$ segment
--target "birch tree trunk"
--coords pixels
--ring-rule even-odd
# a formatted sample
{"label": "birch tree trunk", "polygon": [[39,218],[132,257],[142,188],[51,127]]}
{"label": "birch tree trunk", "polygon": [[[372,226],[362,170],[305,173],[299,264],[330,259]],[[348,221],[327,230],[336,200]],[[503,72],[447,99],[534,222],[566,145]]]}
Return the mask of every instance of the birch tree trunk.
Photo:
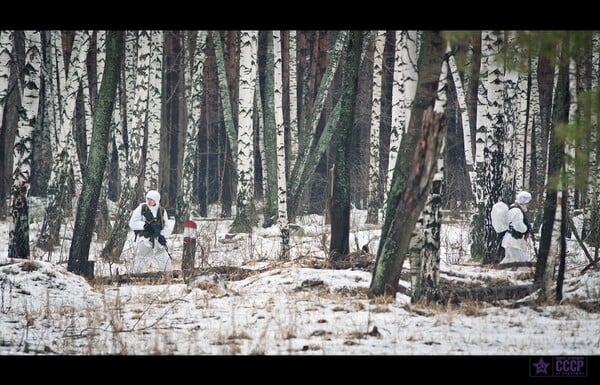
{"label": "birch tree trunk", "polygon": [[285,129],[283,111],[283,80],[281,44],[281,35],[280,31],[274,31],[273,35],[274,51],[274,101],[276,129],[277,181],[278,222],[281,236],[281,246],[280,259],[284,260],[288,260],[290,247],[289,242],[289,228],[287,208],[287,188],[286,165],[285,136]]}
{"label": "birch tree trunk", "polygon": [[387,213],[387,200],[388,192],[392,185],[392,180],[395,167],[397,160],[402,138],[407,131],[410,116],[410,112],[415,95],[418,76],[417,67],[417,62],[419,33],[416,31],[401,31],[396,33],[397,37],[396,41],[394,75],[394,87],[392,91],[392,126],[390,136],[389,160],[386,186],[384,194],[384,206],[383,211]]}
{"label": "birch tree trunk", "polygon": [[424,121],[425,110],[434,106],[438,89],[443,57],[446,51],[446,44],[439,31],[423,31],[422,49],[419,55],[419,77],[408,131],[402,140],[399,154],[412,158],[412,162],[397,160],[386,208],[385,219],[369,292],[369,296],[394,295],[398,288],[398,283],[409,246],[409,242],[417,220],[424,206],[434,169],[436,165],[442,140],[438,135],[443,134],[445,125],[441,116],[428,114],[428,121]]}
{"label": "birch tree trunk", "polygon": [[[316,131],[330,87],[336,70],[339,64],[341,56],[345,47],[348,33],[347,31],[339,31],[334,46],[330,54],[326,69],[318,88],[316,96],[308,117],[304,122],[299,141],[298,155],[292,168],[288,184],[288,213],[292,221],[294,221],[300,199],[310,175],[314,172],[321,157],[327,146],[327,141],[321,141],[333,133],[326,127],[332,125],[337,119],[335,115],[338,108],[336,105],[320,136],[316,135]],[[314,142],[318,142],[315,147]]]}
{"label": "birch tree trunk", "polygon": [[499,57],[500,51],[505,42],[503,36],[493,31],[483,31],[482,36],[482,65],[483,71],[480,100],[482,104],[478,110],[478,134],[477,138],[476,167],[477,176],[476,191],[477,212],[473,218],[471,254],[474,260],[480,260],[485,264],[495,264],[501,261],[502,256],[499,252],[501,239],[491,225],[490,214],[492,206],[500,200],[512,201],[514,189],[514,182],[506,180],[508,166],[505,151],[505,146],[508,141],[507,116],[505,109],[505,68]]}
{"label": "birch tree trunk", "polygon": [[298,137],[299,133],[298,128],[298,102],[297,69],[297,56],[296,31],[289,31],[289,140],[290,146],[288,163],[289,165],[294,164],[298,154]]}
{"label": "birch tree trunk", "polygon": [[183,175],[181,182],[180,194],[177,200],[176,211],[176,218],[178,223],[182,223],[188,219],[192,211],[193,201],[193,194],[194,172],[196,164],[198,128],[202,119],[201,112],[201,105],[203,93],[203,79],[206,43],[207,35],[207,31],[189,31],[186,34],[185,67],[187,115],[187,121],[186,136],[184,148]]}
{"label": "birch tree trunk", "polygon": [[[13,32],[6,30],[0,30],[0,152],[0,180],[8,182],[12,176],[12,164],[14,140],[13,136],[9,135],[9,124],[4,122],[4,111],[8,102],[10,85],[9,81],[11,73],[11,61],[12,63],[11,53],[13,49]],[[6,219],[7,211],[7,207],[8,183],[0,183],[0,219]]]}
{"label": "birch tree trunk", "polygon": [[89,279],[94,277],[94,271],[88,263],[89,251],[92,237],[94,230],[94,225],[107,158],[107,148],[109,143],[112,112],[116,97],[116,91],[119,78],[119,65],[123,47],[123,31],[110,31],[107,40],[107,50],[104,73],[98,96],[98,100],[94,114],[94,121],[88,166],[78,203],[72,241],[71,243],[67,270],[83,276]]}
{"label": "birch tree trunk", "polygon": [[[445,139],[441,141],[439,155],[432,179],[431,190],[427,198],[423,211],[418,219],[410,242],[411,246],[409,250],[411,273],[411,302],[415,303],[424,300],[428,302],[434,302],[440,299],[439,273],[440,269],[440,240],[442,195],[444,161],[443,150]],[[434,111],[442,116],[447,108],[447,95],[449,84],[449,66],[447,62],[443,64]]]}
{"label": "birch tree trunk", "polygon": [[76,31],[74,39],[73,48],[68,59],[68,65],[65,65],[63,57],[61,35],[61,31],[53,31],[53,49],[56,60],[56,66],[54,66],[53,80],[56,85],[53,90],[57,91],[57,95],[53,97],[55,104],[54,110],[55,116],[53,120],[56,124],[52,145],[54,158],[47,193],[48,198],[46,211],[37,245],[44,250],[51,251],[58,244],[60,231],[63,219],[69,217],[68,213],[71,203],[70,189],[75,191],[75,198],[78,197],[81,186],[81,172],[76,153],[72,127],[75,114],[75,105],[79,84],[79,78],[85,70],[87,51],[89,44],[89,35],[87,31]]}
{"label": "birch tree trunk", "polygon": [[369,161],[369,192],[367,206],[367,214],[366,223],[377,224],[379,209],[381,205],[379,201],[380,181],[380,148],[379,144],[380,136],[379,129],[381,122],[381,105],[382,87],[383,57],[386,35],[385,31],[378,31],[375,40],[375,47],[373,69],[373,75],[372,98]]}
{"label": "birch tree trunk", "polygon": [[8,94],[10,69],[11,53],[13,44],[12,43],[11,32],[6,30],[0,30],[0,124],[3,120],[4,108],[6,100]]}
{"label": "birch tree trunk", "polygon": [[253,194],[254,167],[253,162],[254,152],[253,107],[257,69],[257,31],[242,31],[240,42],[240,65],[238,130],[237,145],[237,163],[238,185],[236,205],[236,216],[230,230],[235,233],[244,232],[249,234],[256,223],[256,213],[252,204]]}
{"label": "birch tree trunk", "polygon": [[[148,46],[149,62],[148,73],[149,78],[148,85],[147,111],[145,114],[145,122],[147,133],[147,142],[145,152],[145,167],[144,190],[159,189],[159,183],[161,152],[161,110],[163,106],[163,102],[165,98],[161,97],[162,83],[163,41],[163,31],[142,31],[139,36],[141,45]],[[167,191],[163,191],[161,202],[165,206],[168,202],[167,195]],[[170,163],[166,160],[164,160],[163,168]]]}
{"label": "birch tree trunk", "polygon": [[101,257],[113,262],[120,262],[124,245],[130,230],[128,225],[129,213],[134,209],[144,195],[144,184],[148,131],[148,115],[151,75],[150,69],[152,56],[150,52],[151,46],[149,40],[148,32],[140,31],[135,38],[135,48],[125,52],[137,56],[135,60],[131,58],[125,61],[128,65],[125,72],[133,71],[134,86],[131,92],[133,96],[133,104],[126,112],[130,126],[128,133],[129,148],[123,187],[118,204],[118,212],[123,214],[116,217],[110,236],[101,253]]}
{"label": "birch tree trunk", "polygon": [[28,194],[30,185],[31,169],[32,135],[34,127],[37,123],[40,83],[41,51],[40,32],[26,31],[25,36],[26,49],[25,56],[26,60],[24,68],[19,68],[17,72],[23,74],[23,83],[17,82],[21,99],[21,105],[19,111],[19,119],[15,139],[13,157],[13,180],[11,192],[12,204],[12,222],[9,231],[8,258],[22,258],[26,259],[30,257],[29,235]]}

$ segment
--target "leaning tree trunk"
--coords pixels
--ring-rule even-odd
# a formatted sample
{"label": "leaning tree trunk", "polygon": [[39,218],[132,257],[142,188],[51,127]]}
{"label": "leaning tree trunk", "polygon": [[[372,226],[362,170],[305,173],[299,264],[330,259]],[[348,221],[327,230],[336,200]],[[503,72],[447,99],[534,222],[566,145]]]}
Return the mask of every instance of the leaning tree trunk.
{"label": "leaning tree trunk", "polygon": [[[444,161],[443,151],[441,151],[435,169],[431,189],[422,213],[415,227],[410,244],[419,246],[409,250],[411,273],[411,302],[416,303],[423,299],[429,302],[437,301],[441,298],[439,281],[440,261],[440,242],[442,193]],[[440,113],[448,109],[448,90],[450,82],[449,65],[444,65],[438,88],[438,98],[433,109]],[[446,137],[442,140],[445,142]]]}
{"label": "leaning tree trunk", "polygon": [[[138,202],[139,197],[143,195],[143,189],[148,129],[147,123],[148,115],[148,106],[151,59],[149,38],[146,32],[140,31],[137,36],[135,49],[127,49],[126,54],[136,56],[125,61],[128,65],[125,72],[126,76],[132,76],[133,89],[129,95],[133,95],[133,106],[123,113],[132,117],[127,121],[130,125],[127,138],[129,142],[129,150],[125,164],[125,172],[124,183],[118,203],[118,212],[122,215],[117,215],[110,235],[101,253],[101,257],[113,262],[120,262],[123,249],[129,233],[128,221],[129,217],[126,213],[131,212]],[[130,71],[134,71],[134,74],[129,75]]]}
{"label": "leaning tree trunk", "polygon": [[70,206],[71,193],[68,189],[80,190],[81,181],[81,171],[75,149],[72,128],[75,111],[76,96],[79,88],[79,79],[84,70],[89,43],[89,35],[87,31],[76,31],[73,46],[68,62],[68,68],[63,61],[61,31],[53,31],[52,35],[53,53],[56,57],[57,66],[53,67],[54,71],[52,74],[56,95],[49,95],[54,100],[54,104],[56,131],[52,136],[53,140],[52,146],[54,159],[47,192],[48,198],[45,215],[37,245],[44,250],[50,250],[58,244],[61,226],[64,219],[67,215],[66,209]]}
{"label": "leaning tree trunk", "polygon": [[[411,150],[413,155],[412,163],[399,158],[396,163],[387,201],[382,234],[369,292],[370,296],[392,294],[398,289],[398,281],[409,245],[409,241],[417,219],[425,203],[426,195],[419,197],[406,197],[404,191],[409,188],[408,182],[410,175],[417,171],[421,173],[420,177],[432,178],[432,175],[423,175],[423,170],[414,170],[419,165],[424,166],[422,159],[416,157],[423,125],[424,113],[428,108],[433,108],[437,94],[443,60],[446,50],[446,44],[439,31],[424,31],[422,37],[421,50],[419,56],[419,74],[413,107],[411,111],[409,127],[402,140],[399,155],[410,158]],[[401,232],[405,232],[406,239],[393,236]],[[402,210],[406,210],[406,217],[401,214]],[[431,162],[437,162],[437,157]],[[412,186],[413,191],[418,186]],[[403,199],[410,199],[404,203]],[[411,212],[418,209],[420,212]]]}
{"label": "leaning tree trunk", "polygon": [[413,166],[405,187],[400,194],[401,198],[397,205],[389,230],[382,239],[383,246],[377,256],[371,284],[368,296],[389,295],[393,296],[398,290],[402,268],[416,222],[424,207],[436,167],[445,132],[445,122],[442,114],[436,113],[430,107],[424,114],[422,119],[423,125],[421,135],[417,143],[412,164]]}
{"label": "leaning tree trunk", "polygon": [[108,156],[108,147],[113,109],[116,97],[116,91],[119,78],[120,59],[123,49],[123,31],[110,31],[107,40],[105,67],[96,105],[88,165],[77,207],[77,211],[67,267],[68,271],[81,275],[87,278],[93,278],[94,274],[93,269],[88,268],[88,262],[89,250],[94,229],[94,225],[103,178]]}

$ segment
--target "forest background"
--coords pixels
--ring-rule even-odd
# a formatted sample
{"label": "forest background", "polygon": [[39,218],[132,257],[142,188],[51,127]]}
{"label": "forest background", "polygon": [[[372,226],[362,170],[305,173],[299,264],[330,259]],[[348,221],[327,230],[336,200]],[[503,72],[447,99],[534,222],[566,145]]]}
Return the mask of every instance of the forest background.
{"label": "forest background", "polygon": [[[497,264],[499,239],[490,225],[491,206],[500,199],[511,202],[517,190],[526,189],[534,196],[530,217],[540,235],[535,280],[549,297],[560,298],[560,271],[564,267],[565,241],[573,215],[582,215],[582,230],[575,236],[595,248],[595,255],[587,254],[591,266],[597,263],[599,238],[598,181],[599,154],[598,127],[599,33],[592,31],[171,31],[0,31],[1,158],[0,215],[13,217],[8,257],[39,258],[38,252],[52,254],[66,225],[73,230],[68,269],[88,277],[94,276],[88,253],[92,236],[106,241],[100,258],[119,260],[128,230],[127,215],[150,188],[159,190],[179,233],[190,216],[208,217],[210,206],[219,205],[219,217],[234,217],[231,232],[249,232],[255,226],[278,225],[282,235],[280,258],[287,259],[286,238],[298,214],[326,213],[332,228],[328,253],[334,263],[351,255],[348,234],[350,206],[368,209],[368,223],[384,223],[371,290],[373,296],[395,290],[405,256],[412,253],[422,267],[414,283],[435,286],[412,291],[436,299],[436,276],[435,257],[439,210],[465,210],[473,215],[471,255],[484,263]],[[29,242],[28,196],[45,197],[47,209],[35,248]],[[117,202],[121,216],[108,217],[108,201]]]}

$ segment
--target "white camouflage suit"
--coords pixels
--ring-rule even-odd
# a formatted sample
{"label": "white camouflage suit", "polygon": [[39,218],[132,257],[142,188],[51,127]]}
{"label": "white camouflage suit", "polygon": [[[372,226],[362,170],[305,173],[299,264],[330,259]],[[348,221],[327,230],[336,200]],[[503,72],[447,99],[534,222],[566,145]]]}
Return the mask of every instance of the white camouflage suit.
{"label": "white camouflage suit", "polygon": [[[502,242],[502,246],[505,250],[505,258],[499,263],[501,264],[521,262],[527,262],[530,260],[527,241],[528,237],[523,236],[522,238],[518,239],[512,236],[509,230],[504,235]],[[520,207],[511,207],[507,214],[507,224],[511,226],[518,232],[525,233],[529,230],[524,220],[524,216],[523,212],[527,210],[527,205],[531,199],[531,194],[525,191],[521,191],[517,196],[514,204]]]}
{"label": "white camouflage suit", "polygon": [[[158,271],[168,271],[172,270],[172,263],[166,248],[158,243],[158,239],[154,239],[154,246],[150,239],[141,235],[137,235],[132,271],[134,273],[138,273]],[[131,215],[129,222],[129,227],[133,230],[144,230],[144,225],[146,221],[142,213],[142,208],[143,202],[134,209]],[[153,216],[156,218],[160,203],[160,194],[155,190],[150,190],[146,195],[146,202]],[[171,234],[173,227],[172,222],[168,220],[168,216],[166,210],[164,210],[163,221],[164,225],[160,234],[166,237]]]}

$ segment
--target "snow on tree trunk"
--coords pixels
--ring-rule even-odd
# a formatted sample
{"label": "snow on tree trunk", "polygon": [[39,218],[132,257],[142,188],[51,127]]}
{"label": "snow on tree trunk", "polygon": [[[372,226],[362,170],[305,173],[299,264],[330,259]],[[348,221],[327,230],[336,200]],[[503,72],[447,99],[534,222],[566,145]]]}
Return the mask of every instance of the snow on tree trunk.
{"label": "snow on tree trunk", "polygon": [[383,55],[386,35],[385,31],[378,31],[376,36],[373,69],[372,103],[371,114],[370,136],[369,157],[369,192],[367,206],[367,214],[366,223],[378,224],[378,215],[380,204],[379,200],[380,186],[380,153],[379,144],[380,136],[379,129],[381,122],[381,102],[382,90],[381,86],[383,70]]}
{"label": "snow on tree trunk", "polygon": [[281,39],[279,31],[274,31],[273,36],[274,48],[273,52],[274,56],[274,101],[276,130],[277,174],[277,191],[278,213],[278,220],[281,238],[281,246],[280,259],[285,260],[289,260],[289,228],[287,210],[287,188],[286,167],[285,144],[285,129],[283,113],[283,92]]}
{"label": "snow on tree trunk", "polygon": [[21,102],[19,117],[13,152],[13,182],[11,191],[12,205],[12,221],[9,232],[8,258],[30,258],[29,239],[28,193],[30,184],[31,170],[32,135],[35,126],[38,122],[38,112],[40,84],[41,49],[41,40],[39,32],[25,31],[25,37],[26,51],[24,68],[17,69],[23,76],[23,85],[17,80]]}
{"label": "snow on tree trunk", "polygon": [[255,96],[257,68],[257,31],[242,31],[240,39],[240,53],[239,108],[237,150],[237,168],[238,178],[236,208],[236,217],[230,229],[234,232],[250,232],[255,224],[255,214],[252,203],[253,196],[254,164],[253,160],[254,154],[253,106]]}

